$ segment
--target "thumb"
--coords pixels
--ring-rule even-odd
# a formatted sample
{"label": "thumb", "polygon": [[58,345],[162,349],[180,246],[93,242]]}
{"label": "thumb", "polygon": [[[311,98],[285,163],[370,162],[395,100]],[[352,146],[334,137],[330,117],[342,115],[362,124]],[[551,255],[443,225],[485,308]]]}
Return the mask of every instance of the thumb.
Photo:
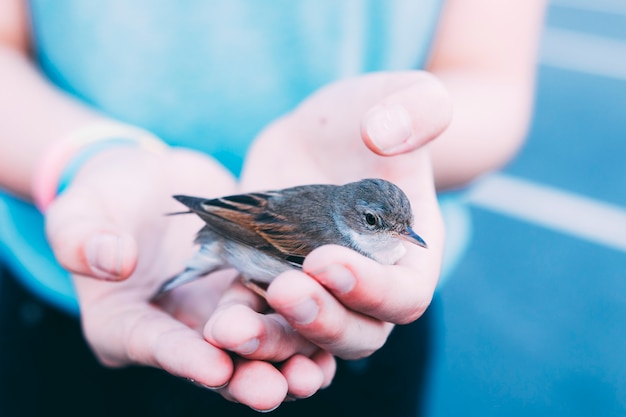
{"label": "thumb", "polygon": [[53,202],[45,213],[46,221],[46,233],[55,256],[61,265],[70,272],[104,280],[123,280],[129,277],[135,269],[137,258],[137,245],[133,236],[118,225],[108,219],[98,203],[98,199],[81,195],[80,191],[69,189]]}
{"label": "thumb", "polygon": [[450,123],[452,115],[452,103],[447,91],[441,82],[430,73],[414,71],[397,74],[388,74],[387,77],[396,77],[392,80],[382,78],[383,89],[392,87],[394,92],[384,98],[367,112],[361,120],[361,133],[363,141],[370,150],[379,155],[388,156],[406,153],[410,152],[422,146],[443,132]]}

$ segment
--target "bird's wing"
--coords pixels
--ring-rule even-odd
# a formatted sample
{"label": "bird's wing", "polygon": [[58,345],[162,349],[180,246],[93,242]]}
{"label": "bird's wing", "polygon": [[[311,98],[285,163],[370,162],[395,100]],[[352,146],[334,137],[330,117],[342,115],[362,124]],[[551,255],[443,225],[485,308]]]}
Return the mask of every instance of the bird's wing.
{"label": "bird's wing", "polygon": [[203,219],[210,230],[224,237],[254,248],[274,257],[300,267],[304,258],[313,248],[292,237],[298,224],[286,218],[270,208],[269,200],[278,195],[272,192],[235,195],[209,200],[200,198],[184,196],[176,196],[174,197]]}

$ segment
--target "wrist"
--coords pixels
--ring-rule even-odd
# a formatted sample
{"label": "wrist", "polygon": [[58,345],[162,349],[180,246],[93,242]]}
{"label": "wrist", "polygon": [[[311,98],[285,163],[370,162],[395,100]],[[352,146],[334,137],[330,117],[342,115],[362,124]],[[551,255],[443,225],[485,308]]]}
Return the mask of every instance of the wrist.
{"label": "wrist", "polygon": [[65,190],[81,167],[93,157],[106,150],[118,147],[137,147],[155,153],[162,153],[166,148],[166,144],[151,133],[143,129],[121,123],[109,122],[94,124],[78,129],[50,146],[43,154],[35,171],[32,184],[32,196],[36,206],[43,212],[58,195]]}

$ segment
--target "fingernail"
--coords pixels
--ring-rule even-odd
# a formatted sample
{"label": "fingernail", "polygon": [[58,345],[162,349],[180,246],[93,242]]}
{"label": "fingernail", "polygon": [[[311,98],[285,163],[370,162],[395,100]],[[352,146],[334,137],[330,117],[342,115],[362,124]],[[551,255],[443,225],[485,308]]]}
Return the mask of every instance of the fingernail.
{"label": "fingernail", "polygon": [[287,317],[289,319],[297,324],[304,325],[312,323],[315,319],[319,311],[319,308],[317,304],[312,298],[306,298],[299,303],[281,310]]}
{"label": "fingernail", "polygon": [[123,253],[124,239],[119,236],[111,234],[100,234],[92,237],[88,240],[85,246],[85,256],[91,270],[98,278],[114,280],[118,279],[121,273]]}
{"label": "fingernail", "polygon": [[365,130],[371,141],[383,152],[390,152],[406,145],[411,139],[413,135],[412,123],[409,112],[403,106],[399,105],[381,106],[383,105],[374,108],[370,113],[365,124]]}
{"label": "fingernail", "polygon": [[315,392],[314,392],[304,396],[299,396],[291,394],[288,393],[284,401],[287,402],[295,401],[304,399],[309,398],[315,394]]}
{"label": "fingernail", "polygon": [[356,284],[356,279],[352,272],[344,266],[335,264],[332,264],[312,274],[319,280],[321,284],[333,291],[340,294],[345,294],[352,290]]}
{"label": "fingernail", "polygon": [[260,409],[258,409],[251,407],[254,411],[261,413],[269,413],[277,409],[281,404],[279,402],[279,404],[269,409],[264,410]]}
{"label": "fingernail", "polygon": [[247,355],[251,354],[257,350],[260,344],[260,342],[258,338],[254,338],[245,342],[233,349],[235,352],[241,355]]}
{"label": "fingernail", "polygon": [[228,385],[228,381],[220,386],[212,387],[201,383],[192,378],[187,378],[188,381],[193,384],[199,387],[207,389],[212,391],[216,391],[224,388]]}

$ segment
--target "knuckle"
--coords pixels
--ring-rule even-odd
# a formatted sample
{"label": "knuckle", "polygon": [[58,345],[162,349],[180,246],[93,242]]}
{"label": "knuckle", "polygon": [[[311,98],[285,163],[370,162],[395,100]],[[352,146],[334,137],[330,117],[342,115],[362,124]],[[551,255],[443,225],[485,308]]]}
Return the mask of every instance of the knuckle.
{"label": "knuckle", "polygon": [[324,345],[335,346],[342,345],[345,340],[346,331],[346,327],[345,322],[333,321],[326,326],[325,325],[320,333],[318,341]]}
{"label": "knuckle", "polygon": [[104,354],[99,353],[96,351],[94,351],[94,354],[99,363],[106,367],[111,368],[121,368],[128,364],[127,363],[123,361],[121,361],[117,358],[111,357]]}
{"label": "knuckle", "polygon": [[123,336],[122,342],[125,355],[131,363],[151,364],[154,360],[153,354],[154,348],[154,344],[158,344],[158,340],[156,343],[153,341],[147,343],[143,332],[141,329],[150,324],[152,314],[147,312],[136,317],[133,323],[129,325]]}
{"label": "knuckle", "polygon": [[357,322],[335,327],[328,330],[323,345],[331,352],[341,358],[349,360],[358,359],[370,356],[384,345],[393,326],[389,323],[384,322],[373,319],[366,322]]}
{"label": "knuckle", "polygon": [[368,357],[383,347],[386,342],[392,327],[383,322],[379,322],[379,323],[374,329],[371,333],[366,345],[362,346],[359,350],[355,352],[355,356],[354,359],[356,359]]}
{"label": "knuckle", "polygon": [[113,368],[119,368],[127,365],[128,361],[126,358],[120,357],[110,350],[110,348],[106,342],[102,342],[100,337],[98,336],[98,332],[94,331],[95,327],[90,325],[88,320],[83,317],[82,325],[83,331],[83,335],[92,352],[99,363],[106,367]]}
{"label": "knuckle", "polygon": [[390,293],[391,290],[387,284],[381,281],[381,285],[377,285],[368,290],[367,293],[359,297],[361,305],[356,307],[359,311],[377,318],[384,318],[390,314],[390,310],[395,309],[396,304]]}
{"label": "knuckle", "polygon": [[404,325],[409,324],[417,320],[424,314],[430,303],[430,298],[427,300],[419,300],[411,304],[409,308],[404,310],[403,314],[399,314],[390,321],[396,324]]}
{"label": "knuckle", "polygon": [[388,306],[388,298],[386,292],[380,289],[375,291],[368,297],[367,302],[366,308],[368,312],[377,313],[382,312],[386,310]]}

